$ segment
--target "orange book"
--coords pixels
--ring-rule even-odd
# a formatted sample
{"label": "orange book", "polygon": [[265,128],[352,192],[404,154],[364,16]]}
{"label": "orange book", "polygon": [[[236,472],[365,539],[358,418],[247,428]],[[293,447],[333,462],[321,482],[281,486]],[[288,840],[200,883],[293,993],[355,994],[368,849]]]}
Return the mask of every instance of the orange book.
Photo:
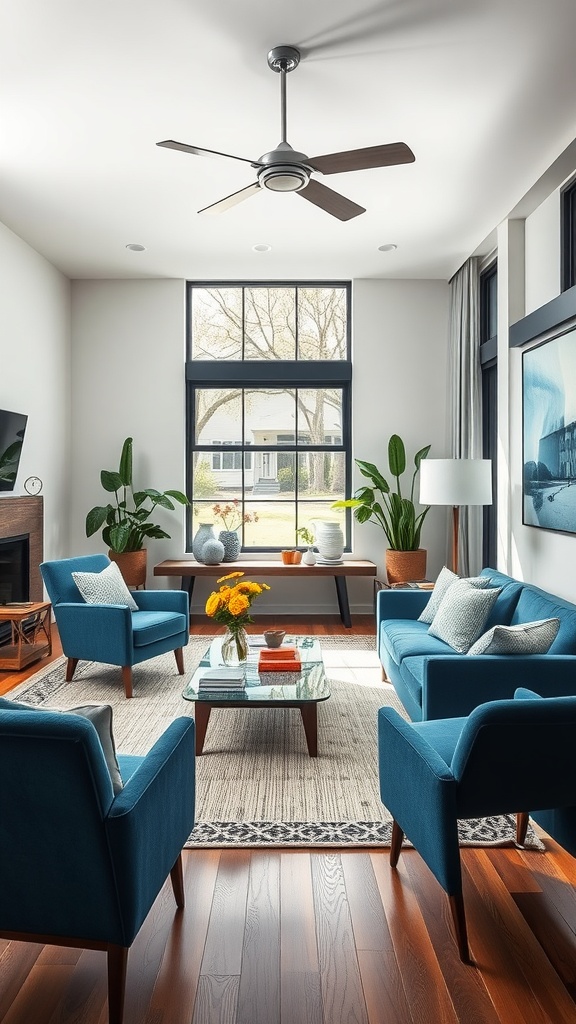
{"label": "orange book", "polygon": [[277,648],[261,649],[260,654],[261,659],[273,660],[277,659],[284,660],[290,658],[294,659],[297,655],[296,647],[288,646],[282,647]]}
{"label": "orange book", "polygon": [[298,653],[294,650],[288,656],[280,657],[279,650],[274,650],[272,658],[267,656],[272,652],[261,651],[258,664],[258,671],[263,672],[288,671],[299,672],[301,669],[301,662]]}

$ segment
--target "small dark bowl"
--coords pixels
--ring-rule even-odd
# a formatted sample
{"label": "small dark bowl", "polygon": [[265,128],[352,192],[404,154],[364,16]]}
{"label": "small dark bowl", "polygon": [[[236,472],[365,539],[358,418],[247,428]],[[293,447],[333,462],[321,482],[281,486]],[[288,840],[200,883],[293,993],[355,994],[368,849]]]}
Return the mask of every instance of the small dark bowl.
{"label": "small dark bowl", "polygon": [[286,634],[284,630],[276,629],[264,631],[263,636],[268,647],[272,648],[276,648],[280,647]]}

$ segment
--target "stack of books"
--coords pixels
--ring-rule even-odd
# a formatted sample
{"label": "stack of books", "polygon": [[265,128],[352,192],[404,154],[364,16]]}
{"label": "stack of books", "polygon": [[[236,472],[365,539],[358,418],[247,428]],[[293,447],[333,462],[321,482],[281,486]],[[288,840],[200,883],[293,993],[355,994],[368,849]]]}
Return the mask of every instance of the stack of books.
{"label": "stack of books", "polygon": [[246,684],[245,671],[240,668],[221,666],[209,669],[205,672],[199,681],[198,690],[199,693],[207,692],[216,693],[232,693],[245,690]]}
{"label": "stack of books", "polygon": [[295,647],[289,646],[282,646],[278,648],[268,649],[263,649],[260,653],[258,663],[258,670],[260,673],[265,672],[301,672],[301,662],[299,653]]}

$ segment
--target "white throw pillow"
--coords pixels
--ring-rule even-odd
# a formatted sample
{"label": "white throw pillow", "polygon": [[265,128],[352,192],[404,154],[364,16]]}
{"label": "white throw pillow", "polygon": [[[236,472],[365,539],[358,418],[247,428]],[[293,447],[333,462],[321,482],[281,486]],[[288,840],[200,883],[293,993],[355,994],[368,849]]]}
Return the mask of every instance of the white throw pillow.
{"label": "white throw pillow", "polygon": [[124,788],[117,759],[112,726],[112,706],[104,704],[80,706],[68,709],[55,708],[44,705],[38,706],[10,700],[6,697],[0,705],[7,710],[43,711],[57,713],[78,715],[87,719],[92,722],[98,734],[112,783],[114,794],[118,793]]}
{"label": "white throw pillow", "polygon": [[[443,599],[450,589],[453,584],[461,579],[444,565],[437,579],[429,600],[417,620],[431,624],[440,606]],[[490,583],[490,578],[486,576],[467,578],[467,582],[476,587],[484,589],[488,587]]]}
{"label": "white throw pillow", "polygon": [[559,630],[560,622],[558,617],[510,626],[496,625],[481,636],[468,651],[468,655],[479,655],[484,654],[503,655],[526,654],[546,654],[554,641]]}
{"label": "white throw pillow", "polygon": [[464,578],[453,583],[445,595],[428,631],[432,635],[442,640],[459,653],[465,654],[482,633],[489,615],[502,588],[479,589]]}
{"label": "white throw pillow", "polygon": [[72,572],[72,577],[85,602],[91,604],[118,604],[127,605],[130,610],[137,611],[138,607],[131,594],[122,576],[117,563],[112,562],[105,569],[98,573],[82,572]]}

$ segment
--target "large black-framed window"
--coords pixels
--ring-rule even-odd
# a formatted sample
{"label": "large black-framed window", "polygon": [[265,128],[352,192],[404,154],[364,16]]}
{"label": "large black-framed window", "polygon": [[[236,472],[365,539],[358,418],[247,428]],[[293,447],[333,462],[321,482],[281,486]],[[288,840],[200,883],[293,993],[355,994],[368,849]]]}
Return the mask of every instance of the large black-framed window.
{"label": "large black-framed window", "polygon": [[576,285],[576,178],[561,191],[561,290],[565,291]]}
{"label": "large black-framed window", "polygon": [[492,467],[492,505],[483,507],[483,528],[482,555],[483,565],[496,567],[497,557],[497,438],[498,430],[497,405],[497,261],[493,261],[480,275],[480,351],[482,406],[482,434],[483,458],[491,459]]}
{"label": "large black-framed window", "polygon": [[313,530],[313,520],[328,519],[341,522],[350,551],[350,516],[330,508],[335,500],[350,496],[351,468],[351,290],[349,282],[189,282],[187,288],[187,489],[191,504],[187,520],[187,549],[200,523],[213,522],[216,534],[222,528],[238,528],[243,552],[273,551],[303,543],[296,531],[302,526]]}

